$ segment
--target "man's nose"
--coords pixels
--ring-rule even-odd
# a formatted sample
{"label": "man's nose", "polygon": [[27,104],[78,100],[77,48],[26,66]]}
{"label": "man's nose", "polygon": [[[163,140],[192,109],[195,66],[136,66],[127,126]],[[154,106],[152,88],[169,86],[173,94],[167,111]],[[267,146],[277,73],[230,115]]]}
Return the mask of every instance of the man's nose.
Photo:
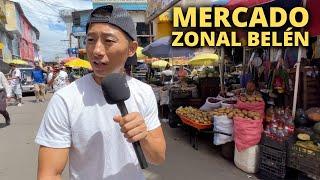
{"label": "man's nose", "polygon": [[99,57],[101,57],[105,55],[105,50],[103,44],[100,39],[99,39],[95,45],[94,50],[93,52],[94,56]]}

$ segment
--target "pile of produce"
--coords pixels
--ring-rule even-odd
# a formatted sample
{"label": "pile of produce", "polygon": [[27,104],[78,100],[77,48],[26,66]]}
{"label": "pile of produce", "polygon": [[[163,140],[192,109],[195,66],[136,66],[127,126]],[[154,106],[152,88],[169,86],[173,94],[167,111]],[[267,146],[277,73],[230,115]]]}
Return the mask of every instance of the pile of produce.
{"label": "pile of produce", "polygon": [[216,109],[208,113],[212,116],[217,116],[228,115],[226,116],[230,119],[233,119],[233,117],[240,117],[251,120],[258,120],[262,119],[260,113],[252,111],[242,110],[234,108],[218,108],[220,109]]}
{"label": "pile of produce", "polygon": [[313,133],[311,135],[307,133],[301,133],[297,134],[298,142],[297,140],[296,145],[312,151],[319,152],[320,152],[320,121],[313,126]]}
{"label": "pile of produce", "polygon": [[246,102],[250,103],[261,102],[263,101],[263,98],[259,95],[241,95],[239,99],[241,101],[246,103]]}
{"label": "pile of produce", "polygon": [[198,123],[206,125],[212,124],[211,117],[209,113],[205,111],[202,111],[198,109],[191,107],[180,107],[176,110],[176,114],[180,116],[184,117],[195,122],[196,123]]}

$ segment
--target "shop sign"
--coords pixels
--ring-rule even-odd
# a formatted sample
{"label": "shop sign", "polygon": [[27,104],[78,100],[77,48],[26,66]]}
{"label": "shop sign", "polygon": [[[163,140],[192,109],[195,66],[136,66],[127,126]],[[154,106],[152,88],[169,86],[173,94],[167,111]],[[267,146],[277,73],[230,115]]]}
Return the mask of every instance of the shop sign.
{"label": "shop sign", "polygon": [[86,34],[86,27],[82,26],[73,26],[72,28],[72,32],[74,36],[85,36]]}
{"label": "shop sign", "polygon": [[166,8],[172,6],[176,3],[177,3],[177,0],[148,0],[147,19],[148,18],[156,14],[161,14],[164,10]]}
{"label": "shop sign", "polygon": [[79,49],[77,48],[68,48],[68,53],[70,57],[73,57],[77,55],[78,53],[79,55]]}

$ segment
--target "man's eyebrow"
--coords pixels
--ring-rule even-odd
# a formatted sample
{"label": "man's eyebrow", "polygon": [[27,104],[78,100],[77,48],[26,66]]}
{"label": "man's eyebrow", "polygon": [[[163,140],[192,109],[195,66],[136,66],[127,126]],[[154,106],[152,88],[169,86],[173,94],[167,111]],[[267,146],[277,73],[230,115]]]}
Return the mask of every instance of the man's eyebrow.
{"label": "man's eyebrow", "polygon": [[104,36],[110,37],[118,39],[116,35],[115,34],[106,32],[105,32],[100,33]]}

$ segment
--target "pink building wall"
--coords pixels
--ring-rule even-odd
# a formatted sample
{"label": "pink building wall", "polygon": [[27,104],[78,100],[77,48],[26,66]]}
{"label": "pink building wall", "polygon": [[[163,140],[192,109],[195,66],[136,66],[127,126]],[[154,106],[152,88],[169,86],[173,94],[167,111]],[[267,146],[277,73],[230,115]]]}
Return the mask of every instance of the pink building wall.
{"label": "pink building wall", "polygon": [[32,38],[31,33],[32,29],[31,26],[26,19],[25,16],[21,15],[20,14],[20,19],[22,30],[23,31],[22,36],[20,40],[19,47],[20,45],[20,54],[21,58],[26,60],[33,61],[34,61],[34,56],[35,58],[34,52],[34,48],[32,42]]}

